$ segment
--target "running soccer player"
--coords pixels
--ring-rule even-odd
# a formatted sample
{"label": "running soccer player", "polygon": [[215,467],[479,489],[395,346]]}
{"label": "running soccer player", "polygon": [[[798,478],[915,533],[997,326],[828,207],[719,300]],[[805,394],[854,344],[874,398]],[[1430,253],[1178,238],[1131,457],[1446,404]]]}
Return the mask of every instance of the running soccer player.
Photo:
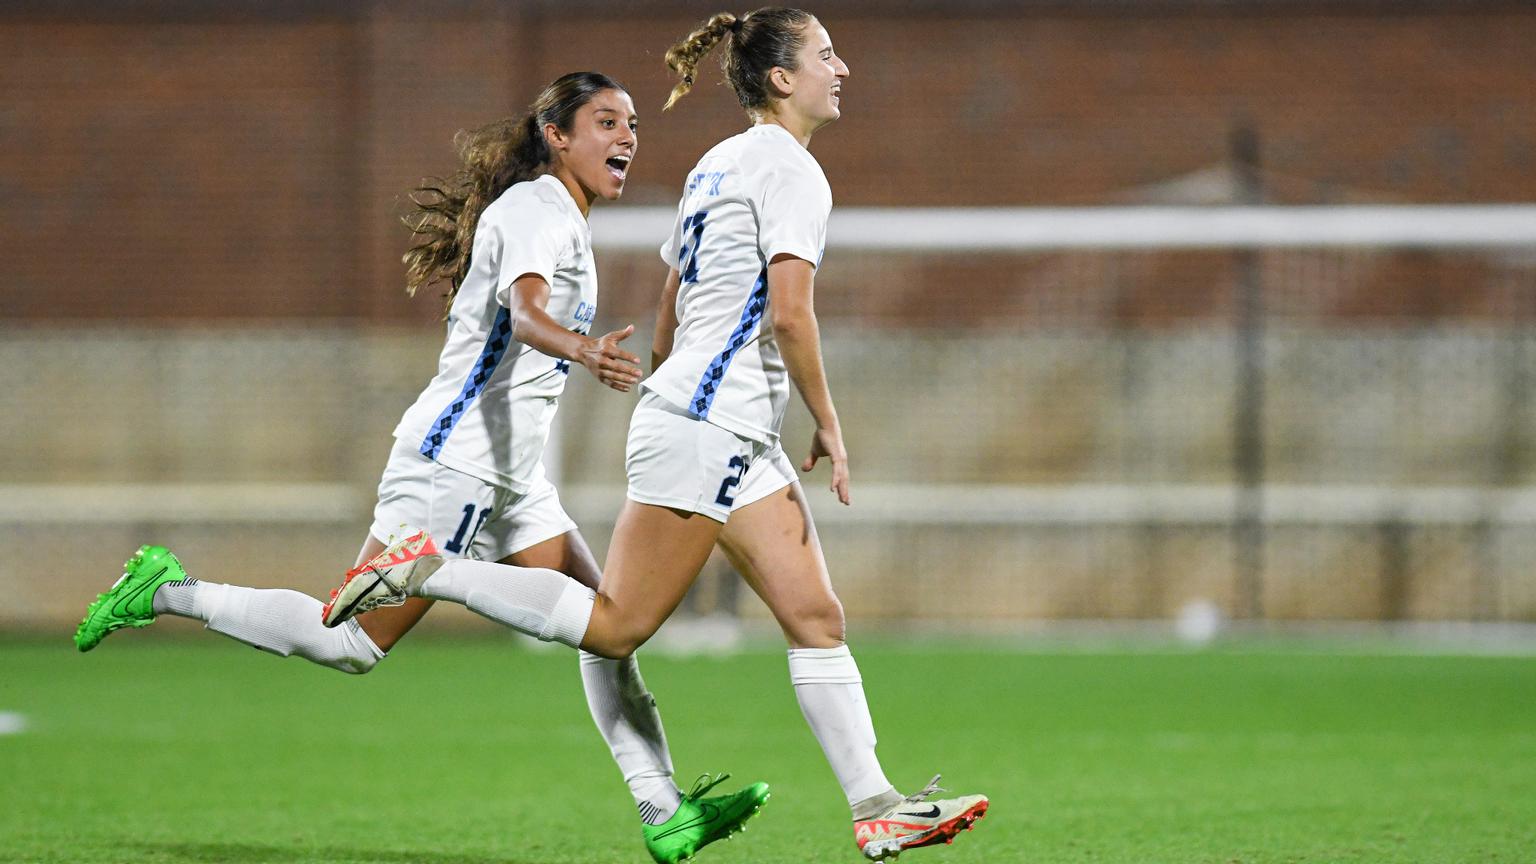
{"label": "running soccer player", "polygon": [[442,558],[428,535],[417,535],[347,577],[325,619],[333,627],[357,610],[417,597],[453,600],[516,629],[608,657],[628,657],[676,608],[717,542],[773,613],[789,642],[789,671],[803,714],[820,743],[852,810],[855,840],[865,857],[877,860],[953,838],[985,814],[989,801],[981,795],[929,801],[938,781],[905,798],[886,778],[875,752],[876,739],[857,666],[845,642],[843,609],[831,586],[810,511],[778,437],[793,382],[817,425],[802,471],[827,458],[832,464],[831,489],[844,505],[851,501],[846,451],[822,364],[812,290],[832,201],[825,175],[806,147],[815,131],[839,117],[841,88],[849,73],[820,22],[802,10],[767,8],[746,15],[718,14],[666,53],[669,68],[681,76],[667,107],[691,89],[699,62],[724,40],[723,73],[755,125],[710,149],[687,178],[674,229],[661,252],[670,269],[662,292],[654,343],[655,367],[632,418],[627,447],[628,499],[619,515],[601,585],[596,592],[551,570],[524,569],[512,580],[495,564]]}
{"label": "running soccer player", "polygon": [[[449,281],[448,333],[436,375],[394,430],[396,442],[382,476],[373,523],[357,561],[375,560],[402,525],[444,537],[444,555],[550,568],[591,589],[599,584],[600,569],[545,473],[541,455],[571,364],[579,364],[615,391],[628,391],[639,379],[638,359],[618,346],[634,327],[596,337],[588,335],[597,309],[597,284],[587,216],[593,202],[619,199],[638,143],[631,96],[608,76],[589,72],[563,76],[544,89],[526,114],[458,136],[462,168],[452,179],[418,189],[409,223],[421,241],[406,256],[409,292],[439,281]],[[297,591],[255,589],[193,580],[165,547],[144,546],[126,563],[124,577],[91,605],[74,638],[80,651],[89,651],[115,629],[146,626],[164,612],[202,620],[207,628],[280,656],[294,655],[349,673],[367,673],[432,606],[425,598],[369,612],[334,630],[321,625],[322,603]],[[702,797],[718,780],[698,783],[686,796],[677,788],[661,720],[633,657],[610,659],[583,652],[579,664],[590,710],[638,804],[646,846],[655,860],[667,864],[690,858],[702,847],[741,828],[769,795],[761,782],[731,795]],[[561,630],[553,635],[574,642],[582,632]]]}

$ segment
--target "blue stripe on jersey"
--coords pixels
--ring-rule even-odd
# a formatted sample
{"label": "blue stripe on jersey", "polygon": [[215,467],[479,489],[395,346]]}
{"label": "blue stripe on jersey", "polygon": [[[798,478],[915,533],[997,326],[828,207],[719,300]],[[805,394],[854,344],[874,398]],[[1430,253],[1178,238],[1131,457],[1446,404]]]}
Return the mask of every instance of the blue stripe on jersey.
{"label": "blue stripe on jersey", "polygon": [[435,459],[442,449],[455,425],[484,389],[510,345],[512,332],[509,310],[501,306],[492,324],[485,346],[458,396],[444,410],[430,428],[420,447],[420,452],[428,458]]}
{"label": "blue stripe on jersey", "polygon": [[702,376],[690,405],[690,414],[700,420],[706,419],[725,373],[735,355],[748,340],[765,313],[768,301],[767,273],[766,266],[760,274],[744,308],[739,323],[731,335],[725,348],[709,365]]}

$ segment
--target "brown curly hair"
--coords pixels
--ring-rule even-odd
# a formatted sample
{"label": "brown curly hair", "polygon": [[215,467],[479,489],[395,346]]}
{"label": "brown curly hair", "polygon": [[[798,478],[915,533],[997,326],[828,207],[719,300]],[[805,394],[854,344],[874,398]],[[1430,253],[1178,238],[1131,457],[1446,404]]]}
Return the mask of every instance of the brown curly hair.
{"label": "brown curly hair", "polygon": [[445,280],[451,284],[445,299],[450,307],[469,268],[475,229],[482,211],[513,184],[536,178],[547,170],[552,157],[542,131],[548,123],[569,133],[576,112],[596,95],[609,90],[628,91],[610,77],[597,72],[578,72],[561,76],[545,88],[523,116],[496,121],[473,130],[461,130],[453,137],[461,167],[449,177],[428,179],[408,196],[414,206],[401,220],[411,229],[413,244],[404,255],[407,293],[414,296],[420,288]]}

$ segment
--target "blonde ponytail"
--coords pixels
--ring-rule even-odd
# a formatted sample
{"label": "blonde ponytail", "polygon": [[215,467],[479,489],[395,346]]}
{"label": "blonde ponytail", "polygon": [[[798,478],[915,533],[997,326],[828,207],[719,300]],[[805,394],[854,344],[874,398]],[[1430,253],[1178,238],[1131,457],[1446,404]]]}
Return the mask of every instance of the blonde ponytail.
{"label": "blonde ponytail", "polygon": [[670,109],[676,102],[690,91],[696,79],[698,65],[727,34],[739,28],[739,19],[731,13],[723,12],[715,15],[702,26],[668,49],[664,58],[668,68],[680,76],[680,81],[672,90],[662,110]]}
{"label": "blonde ponytail", "polygon": [[696,80],[698,66],[719,42],[727,41],[720,60],[724,76],[744,109],[751,115],[768,109],[777,97],[767,81],[774,66],[794,71],[798,68],[797,53],[804,45],[806,27],[816,19],[804,10],[782,7],[765,7],[739,17],[729,13],[718,13],[666,52],[665,63],[681,79],[669,95],[663,110],[668,109],[691,90]]}

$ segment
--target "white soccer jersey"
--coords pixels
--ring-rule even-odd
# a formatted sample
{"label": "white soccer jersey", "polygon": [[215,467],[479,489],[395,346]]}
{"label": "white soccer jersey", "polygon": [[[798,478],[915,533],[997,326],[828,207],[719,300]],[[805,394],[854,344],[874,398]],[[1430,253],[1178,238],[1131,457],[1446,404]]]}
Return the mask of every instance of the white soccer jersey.
{"label": "white soccer jersey", "polygon": [[450,308],[447,338],[435,377],[400,421],[393,435],[413,443],[422,454],[446,466],[522,494],[542,475],[542,455],[559,397],[568,378],[569,364],[514,341],[508,308],[512,283],[523,274],[539,274],[551,287],[546,310],[553,319],[577,333],[588,333],[596,312],[597,285],[589,225],[563,184],[551,175],[514,185],[483,211],[476,228],[469,270]]}
{"label": "white soccer jersey", "polygon": [[757,441],[776,440],[789,399],[789,379],[774,338],[768,308],[767,264],[778,254],[787,253],[819,265],[832,201],[830,187],[817,161],[785,128],[772,124],[759,124],[718,144],[707,153],[689,175],[672,234],[661,250],[662,259],[681,274],[675,310],[679,323],[670,355],[642,386],[695,417]]}

